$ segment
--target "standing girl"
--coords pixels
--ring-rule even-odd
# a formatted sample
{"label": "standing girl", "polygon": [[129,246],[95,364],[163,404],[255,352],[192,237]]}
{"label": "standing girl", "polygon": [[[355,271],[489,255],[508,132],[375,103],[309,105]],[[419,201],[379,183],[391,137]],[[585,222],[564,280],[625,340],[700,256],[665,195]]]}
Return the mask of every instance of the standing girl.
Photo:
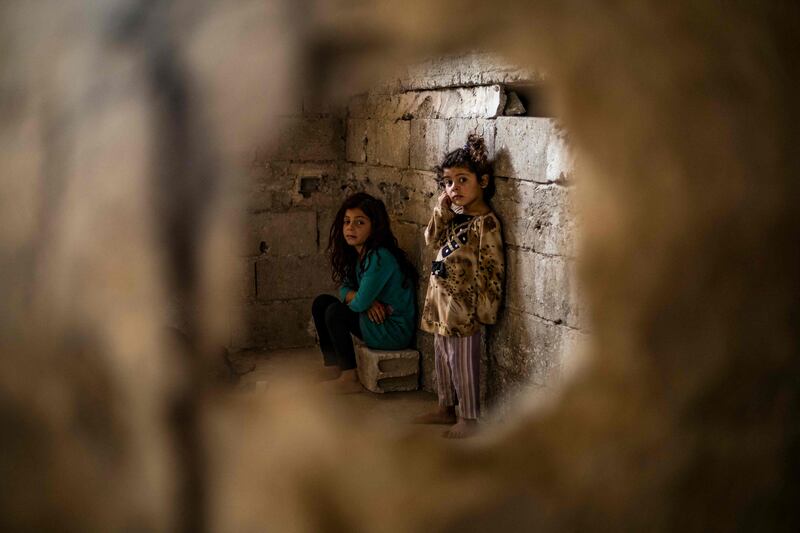
{"label": "standing girl", "polygon": [[318,296],[313,302],[312,313],[329,379],[333,380],[329,386],[333,391],[344,393],[362,391],[356,372],[356,361],[351,334],[363,339],[370,348],[389,350],[407,348],[412,341],[415,327],[415,288],[417,280],[416,270],[399,246],[391,230],[389,219],[384,202],[365,193],[356,193],[346,199],[337,214],[331,227],[328,248],[333,280],[340,285],[339,298],[326,294]]}
{"label": "standing girl", "polygon": [[483,138],[471,134],[465,146],[447,154],[442,164],[436,167],[437,180],[443,189],[425,232],[426,243],[438,251],[432,270],[421,320],[421,329],[434,334],[435,363],[439,404],[438,411],[416,418],[415,422],[454,424],[444,435],[451,438],[464,438],[474,433],[479,413],[480,354],[483,325],[495,324],[503,290],[504,266],[503,244],[500,223],[487,202],[495,192],[492,169]]}

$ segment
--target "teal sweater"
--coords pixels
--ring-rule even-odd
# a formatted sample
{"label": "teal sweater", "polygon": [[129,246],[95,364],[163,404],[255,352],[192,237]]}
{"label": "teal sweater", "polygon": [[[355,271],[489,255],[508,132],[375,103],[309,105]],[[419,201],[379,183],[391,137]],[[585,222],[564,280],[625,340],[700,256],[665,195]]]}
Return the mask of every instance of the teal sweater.
{"label": "teal sweater", "polygon": [[[360,265],[356,270],[358,289],[347,282],[340,289],[340,300],[345,301],[346,294],[351,290],[357,293],[348,306],[360,315],[359,322],[363,338],[367,345],[372,348],[389,350],[407,348],[412,341],[415,325],[415,298],[413,286],[410,281],[403,287],[403,275],[397,261],[388,249],[379,248],[370,252],[363,263],[363,269]],[[375,300],[391,306],[392,312],[382,324],[376,324],[369,319],[366,312]]]}

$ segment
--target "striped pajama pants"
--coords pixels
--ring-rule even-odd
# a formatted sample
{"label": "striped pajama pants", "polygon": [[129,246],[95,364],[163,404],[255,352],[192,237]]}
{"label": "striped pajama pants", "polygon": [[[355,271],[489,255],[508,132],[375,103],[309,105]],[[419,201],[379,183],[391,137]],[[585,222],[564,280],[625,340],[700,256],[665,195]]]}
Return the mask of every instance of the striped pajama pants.
{"label": "striped pajama pants", "polygon": [[448,407],[458,405],[458,413],[460,417],[467,419],[477,419],[479,414],[480,392],[479,393],[480,373],[481,331],[469,337],[449,337],[435,334],[434,340],[435,362],[439,405]]}

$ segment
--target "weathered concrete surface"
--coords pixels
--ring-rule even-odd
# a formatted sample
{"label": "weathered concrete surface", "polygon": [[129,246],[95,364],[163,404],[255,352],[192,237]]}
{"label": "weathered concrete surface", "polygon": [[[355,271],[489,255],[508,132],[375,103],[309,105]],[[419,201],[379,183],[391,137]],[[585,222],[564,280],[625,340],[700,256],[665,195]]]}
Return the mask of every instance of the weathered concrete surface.
{"label": "weathered concrete surface", "polygon": [[360,381],[365,388],[372,392],[379,393],[417,390],[419,386],[419,352],[411,349],[390,351],[372,349],[361,343],[357,343],[355,348],[357,363],[357,373]]}
{"label": "weathered concrete surface", "polygon": [[496,175],[541,183],[568,181],[573,170],[572,159],[567,149],[564,137],[565,133],[559,128],[553,119],[534,117],[498,117],[496,121],[496,137],[495,142],[497,153],[495,168]]}

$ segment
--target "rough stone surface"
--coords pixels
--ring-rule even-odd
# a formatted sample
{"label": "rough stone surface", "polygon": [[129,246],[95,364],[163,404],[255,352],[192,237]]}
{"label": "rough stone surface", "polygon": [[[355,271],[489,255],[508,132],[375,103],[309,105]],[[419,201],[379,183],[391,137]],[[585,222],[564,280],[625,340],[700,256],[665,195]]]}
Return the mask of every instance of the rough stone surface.
{"label": "rough stone surface", "polygon": [[350,119],[347,121],[346,142],[346,160],[351,162],[360,163],[366,162],[367,155],[366,151],[368,130],[367,126],[368,121],[364,119]]}
{"label": "rough stone surface", "polygon": [[504,116],[512,116],[525,115],[526,110],[519,97],[516,92],[510,90],[507,94],[507,99],[506,106],[504,112]]}
{"label": "rough stone surface", "polygon": [[412,91],[396,94],[371,93],[352,99],[348,108],[349,118],[398,120],[444,118],[493,118],[502,114],[505,104],[505,93],[502,87],[497,85],[431,91]]}
{"label": "rough stone surface", "polygon": [[[493,395],[502,395],[523,384],[528,384],[538,387],[546,386],[551,379],[557,378],[563,355],[563,349],[575,347],[575,340],[571,329],[523,312],[506,309],[491,334],[491,359],[490,363],[492,370],[489,386]],[[565,336],[569,340],[564,342]]]}
{"label": "rough stone surface", "polygon": [[511,179],[496,178],[497,193],[491,204],[502,221],[505,243],[531,249],[537,253],[574,257],[576,252],[575,236],[579,222],[572,208],[572,188],[553,184],[543,185]]}
{"label": "rough stone surface", "polygon": [[316,212],[312,211],[304,211],[297,210],[281,213],[273,213],[269,212],[248,215],[249,232],[245,244],[244,253],[249,256],[256,256],[261,254],[260,243],[264,242],[268,247],[267,254],[272,255],[309,255],[317,252]]}
{"label": "rough stone surface", "polygon": [[536,80],[541,79],[541,75],[525,69],[514,66],[495,54],[476,52],[461,55],[430,58],[409,66],[398,77],[396,83],[398,88],[402,90],[408,90],[431,89],[464,86],[468,86]]}
{"label": "rough stone surface", "polygon": [[418,119],[410,121],[410,133],[411,137],[410,152],[410,164],[411,168],[430,171],[435,166],[441,163],[444,153],[442,147],[447,146],[448,126],[448,121],[440,119]]}
{"label": "rough stone surface", "polygon": [[328,208],[329,209],[320,210],[317,215],[317,233],[319,242],[319,246],[318,248],[320,252],[324,252],[327,250],[331,227],[334,221],[339,206]]}
{"label": "rough stone surface", "polygon": [[506,295],[506,305],[511,309],[532,314],[550,321],[574,327],[580,327],[580,306],[577,300],[578,294],[575,285],[574,264],[564,257],[543,255],[508,246],[506,250],[507,268]]}
{"label": "rough stone surface", "polygon": [[543,183],[569,181],[573,166],[572,159],[567,149],[563,133],[558,127],[553,119],[536,117],[499,117],[496,121],[496,133],[495,144],[497,152],[495,167],[496,175]]}
{"label": "rough stone surface", "polygon": [[409,196],[409,200],[403,207],[402,214],[399,216],[401,220],[414,223],[422,227],[426,226],[431,216],[432,209],[435,198],[439,192],[436,182],[436,176],[434,172],[415,171],[411,171],[404,174],[404,183],[407,185],[406,190]]}
{"label": "rough stone surface", "polygon": [[435,174],[431,172],[398,169],[391,167],[352,165],[347,168],[346,175],[342,190],[343,196],[358,191],[365,191],[382,199],[385,203],[393,221],[411,222],[420,225],[426,225],[431,214],[432,199],[437,190],[435,180]]}
{"label": "rough stone surface", "polygon": [[495,157],[495,120],[479,119],[450,119],[448,123],[447,148],[445,152],[440,155],[440,160],[444,154],[464,146],[470,134],[477,134],[483,136],[486,144],[490,159]]}
{"label": "rough stone surface", "polygon": [[405,350],[391,350],[393,351],[371,349],[362,343],[357,343],[355,347],[357,363],[358,376],[363,386],[372,392],[379,393],[416,390],[419,388],[419,352],[411,349]]}
{"label": "rough stone surface", "polygon": [[408,167],[409,161],[409,151],[410,129],[408,121],[377,120],[369,120],[366,125],[367,129],[366,160],[371,164],[397,167],[402,168]]}
{"label": "rough stone surface", "polygon": [[399,246],[407,253],[412,262],[417,263],[424,244],[424,240],[423,229],[419,226],[413,223],[398,221],[392,223],[392,228],[395,235],[397,237]]}
{"label": "rough stone surface", "polygon": [[247,183],[249,187],[245,192],[247,197],[246,204],[249,211],[255,212],[274,209],[277,204],[290,204],[289,192],[293,187],[293,179],[288,170],[288,162],[276,162],[264,159],[264,154],[256,153],[253,158]]}
{"label": "rough stone surface", "polygon": [[333,285],[330,275],[321,276],[320,273],[328,273],[329,269],[327,258],[322,254],[314,254],[306,256],[295,256],[283,255],[260,258],[255,261],[256,283],[256,297],[258,301],[282,300],[300,298],[312,298],[319,294],[326,293],[331,293],[337,288]]}

